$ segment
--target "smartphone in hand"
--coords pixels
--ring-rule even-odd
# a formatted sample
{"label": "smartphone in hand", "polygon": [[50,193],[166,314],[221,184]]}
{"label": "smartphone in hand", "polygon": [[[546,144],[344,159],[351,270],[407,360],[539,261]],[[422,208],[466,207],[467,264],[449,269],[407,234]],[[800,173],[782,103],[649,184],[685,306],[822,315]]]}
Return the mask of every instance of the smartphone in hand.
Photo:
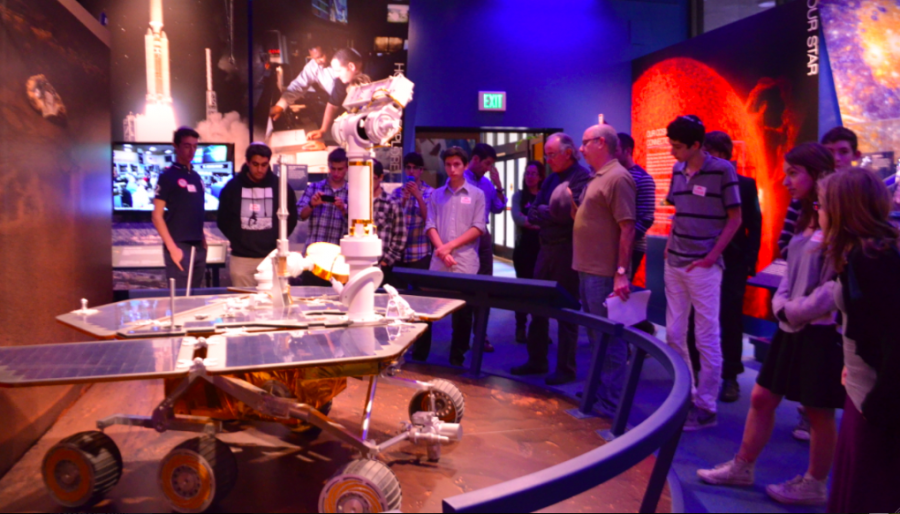
{"label": "smartphone in hand", "polygon": [[334,195],[320,195],[320,200],[325,203],[335,203],[336,199]]}

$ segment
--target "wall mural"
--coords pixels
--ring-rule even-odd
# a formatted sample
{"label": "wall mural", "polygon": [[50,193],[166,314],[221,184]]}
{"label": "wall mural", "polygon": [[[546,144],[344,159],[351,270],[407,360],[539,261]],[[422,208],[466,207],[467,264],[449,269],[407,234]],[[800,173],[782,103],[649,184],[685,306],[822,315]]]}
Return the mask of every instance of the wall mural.
{"label": "wall mural", "polygon": [[[657,219],[650,235],[668,235],[674,210],[664,203],[669,188],[674,161],[666,135],[666,125],[679,115],[694,114],[703,120],[708,131],[720,130],[729,134],[735,143],[735,157],[738,173],[756,179],[763,216],[763,230],[759,269],[765,268],[777,255],[777,241],[790,198],[782,183],[784,154],[799,143],[816,140],[818,127],[818,66],[810,66],[809,37],[818,37],[818,14],[814,9],[811,18],[805,2],[796,2],[760,14],[634,61],[633,74],[632,134],[636,142],[635,159],[653,175],[657,188]],[[767,294],[750,287],[744,309],[747,314],[763,317],[769,310]]]}
{"label": "wall mural", "polygon": [[897,41],[900,34],[900,8],[896,1],[880,0],[824,0],[821,6],[822,22],[843,124],[857,133],[864,157],[862,164],[880,172],[889,183],[893,184],[900,155],[900,71],[900,46]]}
{"label": "wall mural", "polygon": [[94,16],[107,15],[112,41],[112,87],[113,141],[146,142],[169,142],[177,126],[191,126],[200,133],[202,142],[235,143],[238,169],[243,163],[243,155],[250,138],[248,97],[249,77],[247,54],[247,0],[230,0],[191,2],[172,0],[81,0]]}

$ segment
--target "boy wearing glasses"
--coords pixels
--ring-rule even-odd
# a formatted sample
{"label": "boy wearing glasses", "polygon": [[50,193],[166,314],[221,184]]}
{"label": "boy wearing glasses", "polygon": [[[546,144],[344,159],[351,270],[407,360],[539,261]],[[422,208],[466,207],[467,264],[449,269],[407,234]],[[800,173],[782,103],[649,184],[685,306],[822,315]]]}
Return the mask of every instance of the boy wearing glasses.
{"label": "boy wearing glasses", "polygon": [[703,148],[706,132],[703,122],[695,116],[681,116],[667,126],[667,134],[676,160],[667,201],[675,207],[676,212],[665,253],[665,272],[667,343],[684,358],[690,368],[691,362],[687,344],[688,322],[692,306],[695,312],[696,345],[701,361],[698,383],[693,392],[693,405],[684,428],[688,432],[717,425],[717,400],[721,383],[722,355],[720,340],[720,302],[724,263],[722,254],[742,224],[741,199],[737,175],[730,162],[709,155]]}

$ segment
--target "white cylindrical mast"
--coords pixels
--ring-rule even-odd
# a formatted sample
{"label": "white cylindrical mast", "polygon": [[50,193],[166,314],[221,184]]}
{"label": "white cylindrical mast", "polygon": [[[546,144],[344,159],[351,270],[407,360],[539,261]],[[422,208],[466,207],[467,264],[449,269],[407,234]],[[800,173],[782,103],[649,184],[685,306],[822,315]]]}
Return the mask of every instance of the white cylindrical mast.
{"label": "white cylindrical mast", "polygon": [[163,19],[162,0],[150,0],[150,26],[157,35],[161,32],[163,25]]}
{"label": "white cylindrical mast", "polygon": [[211,52],[210,48],[205,48],[206,66],[207,91],[213,90],[212,77]]}

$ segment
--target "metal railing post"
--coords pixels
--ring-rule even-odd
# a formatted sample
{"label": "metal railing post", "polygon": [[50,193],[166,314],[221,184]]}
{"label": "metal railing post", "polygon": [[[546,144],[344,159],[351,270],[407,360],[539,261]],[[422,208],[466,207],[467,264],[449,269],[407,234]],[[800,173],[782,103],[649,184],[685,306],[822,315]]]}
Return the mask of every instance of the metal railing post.
{"label": "metal railing post", "polygon": [[624,434],[633,405],[634,399],[640,378],[644,361],[647,354],[643,349],[637,348],[635,353],[629,366],[628,377],[621,399],[618,406],[612,429],[612,436],[618,437]]}
{"label": "metal railing post", "polygon": [[679,427],[666,443],[660,448],[656,460],[639,512],[642,513],[655,513],[673,461],[680,439],[682,432],[682,426],[686,413],[681,414],[682,420]]}
{"label": "metal railing post", "polygon": [[475,317],[475,333],[473,351],[470,372],[476,378],[481,376],[488,317],[488,308],[483,306],[474,307]]}
{"label": "metal railing post", "polygon": [[582,416],[592,416],[593,407],[596,401],[596,394],[599,387],[602,371],[608,349],[614,338],[621,338],[624,330],[624,326],[620,324],[616,324],[613,334],[607,333],[603,334],[600,344],[595,348],[590,368],[579,411]]}

